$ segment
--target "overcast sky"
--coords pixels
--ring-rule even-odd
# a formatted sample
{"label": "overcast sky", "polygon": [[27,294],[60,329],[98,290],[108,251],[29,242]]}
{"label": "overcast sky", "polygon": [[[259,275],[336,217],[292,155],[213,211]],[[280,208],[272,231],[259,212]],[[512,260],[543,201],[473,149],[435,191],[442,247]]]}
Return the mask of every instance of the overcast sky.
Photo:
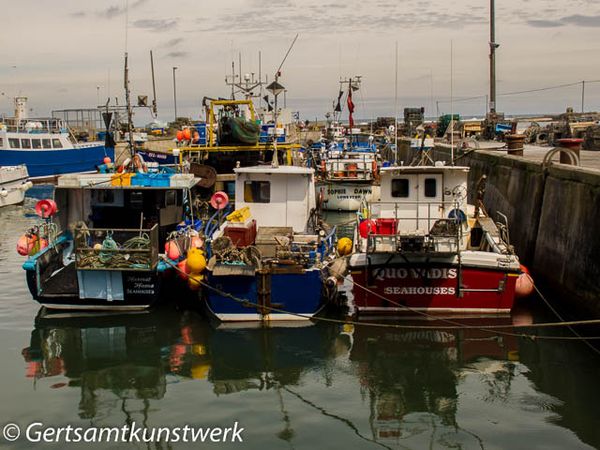
{"label": "overcast sky", "polygon": [[[128,0],[102,0],[4,0],[0,38],[0,113],[12,113],[12,96],[27,95],[34,115],[46,115],[53,109],[96,106],[98,93],[103,101],[109,95],[123,97],[122,77],[123,53],[129,51],[133,94],[151,94],[149,51],[154,50],[159,117],[168,121],[173,115],[172,66],[177,66],[178,115],[199,116],[202,96],[226,96],[230,93],[223,79],[242,52],[242,72],[258,72],[258,51],[262,51],[262,71],[271,78],[297,32],[299,37],[282,71],[281,83],[288,89],[287,106],[300,111],[303,118],[322,118],[336,96],[339,78],[362,74],[363,84],[355,99],[357,117],[366,118],[394,114],[395,41],[399,48],[399,110],[406,106],[426,106],[428,116],[450,111],[450,41],[454,49],[454,98],[485,95],[488,91],[489,0],[278,0],[273,2],[262,0]],[[600,2],[596,0],[497,0],[497,92],[502,93],[600,79]],[[581,85],[537,93],[499,96],[497,109],[508,113],[561,112],[568,106],[581,107]],[[455,103],[455,110],[464,114],[484,113],[485,98]],[[586,85],[586,109],[600,110],[600,82]]]}

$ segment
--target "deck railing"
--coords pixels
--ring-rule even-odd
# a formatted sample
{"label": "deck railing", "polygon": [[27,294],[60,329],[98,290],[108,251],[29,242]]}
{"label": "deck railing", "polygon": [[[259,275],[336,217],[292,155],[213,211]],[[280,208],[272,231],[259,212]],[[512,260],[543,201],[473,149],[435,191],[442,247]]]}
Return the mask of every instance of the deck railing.
{"label": "deck railing", "polygon": [[378,252],[417,252],[432,251],[446,253],[455,253],[461,250],[463,237],[462,225],[467,218],[456,202],[431,201],[433,202],[377,202],[368,204],[368,216],[374,225],[368,225],[367,245],[365,250],[369,253]]}

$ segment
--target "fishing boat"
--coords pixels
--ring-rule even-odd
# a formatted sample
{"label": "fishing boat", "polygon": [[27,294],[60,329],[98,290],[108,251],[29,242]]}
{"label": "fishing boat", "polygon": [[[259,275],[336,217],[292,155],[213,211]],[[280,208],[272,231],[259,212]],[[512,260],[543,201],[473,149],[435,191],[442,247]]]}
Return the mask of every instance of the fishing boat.
{"label": "fishing boat", "polygon": [[19,253],[31,256],[24,264],[28,286],[33,298],[44,306],[53,309],[91,310],[112,310],[117,311],[145,309],[157,302],[170,288],[162,286],[174,269],[159,254],[164,247],[168,237],[186,217],[191,190],[199,180],[190,174],[162,174],[124,173],[120,174],[74,174],[59,176],[53,200],[41,200],[35,208],[42,217],[42,222],[27,232],[19,241]]}
{"label": "fishing boat", "polygon": [[373,136],[365,133],[352,134],[348,139],[333,141],[328,145],[324,143],[320,155],[320,161],[318,173],[319,179],[317,186],[323,209],[337,211],[357,211],[362,201],[374,201],[379,199],[380,191],[378,183],[378,176],[379,164],[378,152]]}
{"label": "fishing boat", "polygon": [[0,119],[0,166],[26,165],[30,177],[35,178],[50,177],[68,173],[87,172],[93,172],[107,157],[114,161],[114,148],[105,146],[104,142],[77,142],[69,132],[61,119],[55,118],[27,118],[27,98],[18,96],[15,100],[15,117]]}
{"label": "fishing boat", "polygon": [[[510,311],[516,296],[531,292],[532,285],[519,277],[527,277],[509,242],[507,221],[499,224],[483,213],[482,196],[478,197],[477,206],[467,204],[467,185],[468,167],[445,165],[439,162],[431,166],[401,166],[382,168],[381,173],[381,202],[366,202],[359,214],[355,230],[355,252],[349,259],[349,268],[352,275],[354,304],[358,314],[389,314],[429,312],[454,314],[504,314]],[[484,191],[478,187],[478,194]]]}
{"label": "fishing boat", "polygon": [[235,211],[227,217],[214,233],[208,233],[207,247],[209,259],[207,269],[206,307],[212,315],[222,321],[261,321],[306,320],[322,310],[335,293],[335,283],[328,282],[328,268],[335,258],[335,229],[330,229],[319,220],[316,209],[315,178],[313,169],[290,166],[257,166],[235,169]]}
{"label": "fishing boat", "polygon": [[[317,186],[323,209],[337,211],[356,211],[363,200],[374,201],[379,199],[378,173],[379,165],[378,148],[373,135],[361,132],[360,128],[355,128],[353,119],[354,105],[352,98],[353,92],[360,88],[361,76],[341,80],[336,104],[333,109],[333,116],[328,113],[327,117],[333,119],[325,130],[325,135],[322,141],[321,148],[314,157],[318,171],[319,182]],[[349,115],[349,125],[347,131],[339,126],[339,121],[342,110],[342,98],[347,91],[346,99]]]}
{"label": "fishing boat", "polygon": [[25,192],[33,185],[28,179],[28,175],[27,168],[23,165],[18,166],[0,166],[0,207],[23,203],[25,196]]}

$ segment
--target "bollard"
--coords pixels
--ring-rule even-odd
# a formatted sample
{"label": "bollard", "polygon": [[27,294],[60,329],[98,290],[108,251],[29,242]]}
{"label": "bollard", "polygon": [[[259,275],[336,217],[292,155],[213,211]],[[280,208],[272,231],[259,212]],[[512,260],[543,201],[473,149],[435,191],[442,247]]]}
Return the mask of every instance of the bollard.
{"label": "bollard", "polygon": [[[576,154],[578,159],[580,158],[580,151],[583,143],[583,139],[579,138],[561,138],[563,139],[558,139],[558,143],[560,148],[566,148],[572,150]],[[569,164],[569,165],[573,164],[572,160],[566,152],[560,151],[560,163],[565,164]]]}
{"label": "bollard", "polygon": [[523,134],[509,134],[506,136],[507,148],[507,154],[515,156],[523,156],[524,145],[524,141],[526,136]]}

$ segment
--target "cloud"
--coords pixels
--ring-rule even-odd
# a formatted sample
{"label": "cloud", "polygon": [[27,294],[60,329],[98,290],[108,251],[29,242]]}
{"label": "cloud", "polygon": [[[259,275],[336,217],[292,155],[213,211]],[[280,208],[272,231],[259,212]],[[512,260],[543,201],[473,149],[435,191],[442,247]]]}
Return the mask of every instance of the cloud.
{"label": "cloud", "polygon": [[592,16],[585,16],[577,14],[578,15],[573,15],[561,18],[561,20],[563,23],[586,27],[600,27],[600,15]]}
{"label": "cloud", "polygon": [[112,5],[107,8],[99,12],[99,14],[106,18],[110,19],[118,16],[124,13],[125,12],[125,8],[124,7],[120,7],[116,5]]}
{"label": "cloud", "polygon": [[182,38],[173,38],[175,39],[171,39],[160,45],[160,47],[165,48],[173,47],[176,46],[184,41],[184,39]]}
{"label": "cloud", "polygon": [[173,51],[168,53],[167,52],[166,56],[172,58],[180,58],[184,57],[188,55],[188,52],[184,51]]}
{"label": "cloud", "polygon": [[[125,6],[111,5],[104,9],[98,11],[93,15],[104,17],[110,19],[125,14],[126,10]],[[88,16],[88,13],[84,11],[77,11],[70,14],[71,17],[80,18]],[[131,10],[139,7],[149,0],[137,0],[130,5]]]}
{"label": "cloud", "polygon": [[136,28],[145,29],[157,32],[166,31],[173,29],[177,24],[178,20],[176,17],[171,19],[145,19],[134,21],[132,25]]}
{"label": "cloud", "polygon": [[531,26],[533,27],[542,28],[550,28],[559,27],[563,24],[559,21],[546,20],[538,19],[534,19],[532,20],[527,20],[526,23]]}

